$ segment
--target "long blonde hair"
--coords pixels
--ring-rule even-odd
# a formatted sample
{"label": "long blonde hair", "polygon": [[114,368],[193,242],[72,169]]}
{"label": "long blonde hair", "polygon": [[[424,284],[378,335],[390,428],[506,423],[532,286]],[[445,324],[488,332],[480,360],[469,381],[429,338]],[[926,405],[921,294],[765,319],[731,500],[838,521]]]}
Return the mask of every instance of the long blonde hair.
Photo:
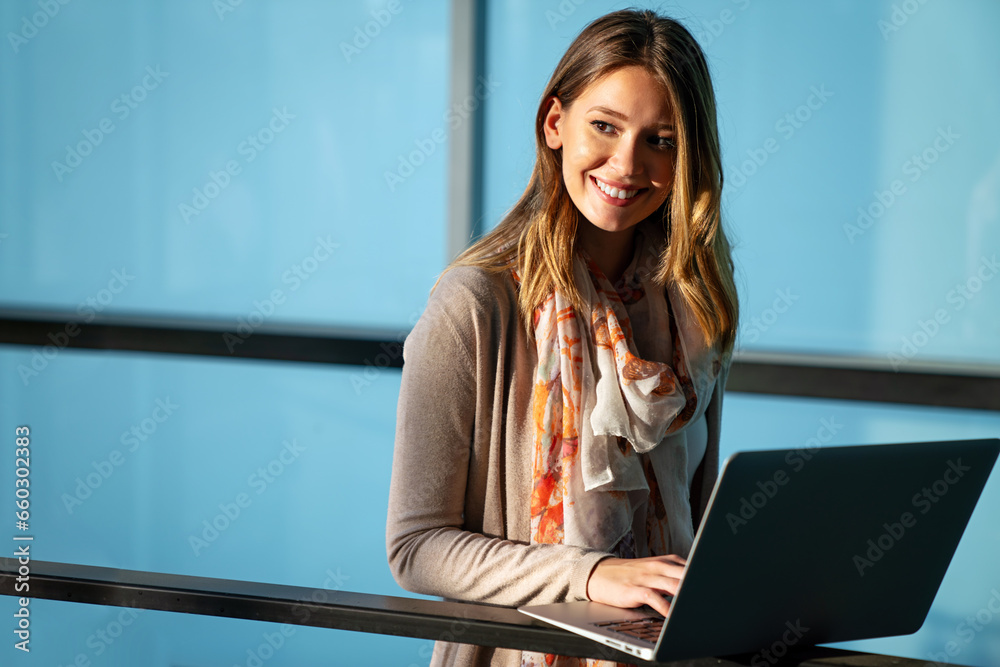
{"label": "long blonde hair", "polygon": [[518,307],[530,338],[534,310],[554,290],[562,291],[581,313],[583,301],[573,277],[573,258],[579,214],[566,189],[562,176],[561,151],[548,148],[542,126],[553,95],[568,108],[591,83],[620,68],[632,65],[642,66],[663,84],[674,110],[677,148],[673,191],[658,212],[668,242],[653,280],[660,285],[675,284],[692,311],[707,342],[726,354],[732,352],[738,323],[738,305],[730,246],[721,224],[721,194],[723,183],[714,94],[706,60],[697,42],[681,24],[650,11],[621,10],[602,16],[587,26],[568,48],[548,83],[536,115],[536,160],[530,180],[521,198],[494,229],[461,254],[448,266],[477,266],[493,272],[516,269],[521,279]]}

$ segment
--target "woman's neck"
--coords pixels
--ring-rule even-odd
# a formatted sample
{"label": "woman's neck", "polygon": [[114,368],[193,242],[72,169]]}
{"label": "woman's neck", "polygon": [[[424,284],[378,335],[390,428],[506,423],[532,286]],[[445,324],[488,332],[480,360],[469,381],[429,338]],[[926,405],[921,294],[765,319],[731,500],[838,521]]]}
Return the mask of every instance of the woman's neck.
{"label": "woman's neck", "polygon": [[611,283],[615,284],[621,277],[631,262],[634,254],[635,232],[635,226],[625,230],[616,232],[610,232],[599,228],[589,223],[582,222],[579,230],[578,241],[583,249],[594,261]]}

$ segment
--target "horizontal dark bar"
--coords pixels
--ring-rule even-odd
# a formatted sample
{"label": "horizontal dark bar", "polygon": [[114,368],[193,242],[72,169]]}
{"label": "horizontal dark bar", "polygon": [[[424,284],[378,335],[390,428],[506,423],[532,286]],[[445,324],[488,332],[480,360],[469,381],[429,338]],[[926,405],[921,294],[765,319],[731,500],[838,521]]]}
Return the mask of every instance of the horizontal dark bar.
{"label": "horizontal dark bar", "polygon": [[[75,316],[49,312],[0,310],[0,344],[35,346],[37,354],[46,354],[48,347],[127,351],[402,368],[402,343],[408,332],[281,325],[215,320],[187,320],[147,317],[104,317],[84,324]],[[908,361],[894,369],[888,359],[748,352],[740,352],[734,360],[727,387],[730,391],[807,397],[992,410],[1000,410],[1000,366]]]}
{"label": "horizontal dark bar", "polygon": [[976,368],[957,364],[913,363],[894,371],[889,362],[878,359],[748,353],[743,353],[734,361],[727,385],[728,391],[822,398],[988,410],[1000,410],[1000,369],[986,365]]}
{"label": "horizontal dark bar", "polygon": [[0,344],[35,346],[43,354],[46,347],[127,351],[354,365],[370,365],[402,368],[402,344],[407,332],[396,331],[314,327],[247,322],[216,320],[188,320],[146,317],[103,317],[86,323],[79,316],[45,312],[0,310]]}
{"label": "horizontal dark bar", "polygon": [[[235,618],[491,646],[652,665],[624,653],[535,620],[507,607],[405,598],[282,585],[125,570],[73,564],[31,561],[27,578],[31,598]],[[781,664],[790,667],[923,667],[924,661],[816,647],[790,654]],[[757,654],[670,662],[671,667],[754,667],[762,658]],[[22,597],[25,593],[16,591],[18,560],[0,557],[0,594]]]}

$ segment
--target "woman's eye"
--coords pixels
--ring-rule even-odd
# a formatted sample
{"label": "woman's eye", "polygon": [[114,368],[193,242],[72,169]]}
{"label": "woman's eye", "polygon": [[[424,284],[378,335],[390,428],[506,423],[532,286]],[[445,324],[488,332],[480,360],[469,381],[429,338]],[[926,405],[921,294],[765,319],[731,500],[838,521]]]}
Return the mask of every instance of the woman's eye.
{"label": "woman's eye", "polygon": [[651,143],[657,148],[670,149],[676,148],[676,140],[672,137],[656,136],[651,139]]}
{"label": "woman's eye", "polygon": [[600,133],[609,134],[614,131],[614,127],[608,123],[603,121],[595,120],[591,121],[591,125]]}

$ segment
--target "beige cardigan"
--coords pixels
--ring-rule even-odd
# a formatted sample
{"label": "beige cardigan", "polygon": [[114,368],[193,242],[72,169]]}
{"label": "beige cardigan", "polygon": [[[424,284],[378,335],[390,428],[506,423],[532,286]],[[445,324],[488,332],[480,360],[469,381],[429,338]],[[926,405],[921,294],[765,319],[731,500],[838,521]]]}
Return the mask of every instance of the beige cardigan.
{"label": "beige cardigan", "polygon": [[[452,599],[515,606],[587,599],[586,584],[596,563],[611,554],[562,544],[530,544],[529,508],[533,441],[530,406],[536,351],[518,318],[516,287],[509,272],[493,273],[474,267],[457,267],[444,273],[424,312],[405,342],[386,535],[389,565],[398,583],[407,590]],[[697,527],[718,474],[719,415],[728,367],[724,366],[706,413],[708,432],[707,452],[691,487],[691,505]],[[436,643],[432,665],[520,665],[520,651],[440,642]]]}

